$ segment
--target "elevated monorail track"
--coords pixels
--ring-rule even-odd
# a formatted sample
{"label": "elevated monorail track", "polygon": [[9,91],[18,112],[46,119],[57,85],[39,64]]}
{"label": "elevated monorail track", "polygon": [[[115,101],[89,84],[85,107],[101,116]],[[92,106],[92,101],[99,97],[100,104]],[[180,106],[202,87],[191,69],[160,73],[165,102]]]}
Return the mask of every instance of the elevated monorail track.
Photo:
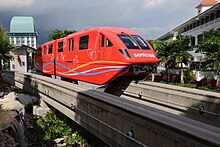
{"label": "elevated monorail track", "polygon": [[193,119],[201,121],[215,126],[220,127],[220,124],[217,122],[220,122],[220,94],[218,93],[210,92],[194,89],[164,84],[149,82],[144,82],[134,83],[136,82],[131,83],[127,89],[123,90],[122,89],[123,93],[120,97],[128,99],[142,103],[144,103],[149,106],[178,115],[184,116]]}
{"label": "elevated monorail track", "polygon": [[28,73],[7,72],[5,75],[5,80],[10,83],[31,93],[37,94],[41,99],[73,120],[97,136],[111,146],[121,147],[124,146],[152,146],[158,147],[162,146],[173,147],[180,146],[207,147],[211,146],[216,147],[220,146],[220,128],[216,127],[197,121],[156,109],[147,105],[105,93],[95,90],[90,90],[82,88],[74,84],[41,76]]}

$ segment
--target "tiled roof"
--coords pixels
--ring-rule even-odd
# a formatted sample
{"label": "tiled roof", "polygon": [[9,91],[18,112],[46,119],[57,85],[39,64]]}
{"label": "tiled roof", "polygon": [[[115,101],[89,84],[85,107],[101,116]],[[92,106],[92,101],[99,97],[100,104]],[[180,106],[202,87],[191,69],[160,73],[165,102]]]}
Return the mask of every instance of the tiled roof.
{"label": "tiled roof", "polygon": [[202,0],[202,2],[197,6],[194,8],[198,8],[202,6],[207,6],[208,4],[208,6],[217,4],[218,2],[215,0]]}

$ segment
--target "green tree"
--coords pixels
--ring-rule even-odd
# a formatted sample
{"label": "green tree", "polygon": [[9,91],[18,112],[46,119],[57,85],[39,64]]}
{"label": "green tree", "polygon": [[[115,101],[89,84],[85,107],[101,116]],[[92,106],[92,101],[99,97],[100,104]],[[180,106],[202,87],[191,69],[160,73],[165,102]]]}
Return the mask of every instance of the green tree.
{"label": "green tree", "polygon": [[56,29],[57,30],[53,30],[49,35],[48,33],[48,37],[47,35],[49,41],[54,40],[56,39],[65,37],[70,34],[77,32],[76,30],[62,30],[64,31],[60,30]]}
{"label": "green tree", "polygon": [[174,54],[175,59],[175,63],[176,65],[180,64],[181,70],[181,81],[179,82],[184,83],[184,78],[183,80],[184,75],[183,70],[183,64],[187,65],[191,60],[192,57],[193,56],[186,51],[192,50],[191,49],[190,45],[189,47],[190,40],[189,36],[184,36],[180,34],[178,35],[177,35],[175,40],[171,42],[171,44],[170,49],[171,47],[173,52],[174,50],[173,56]]}
{"label": "green tree", "polygon": [[15,45],[14,47],[10,42],[9,38],[3,27],[3,26],[0,25],[0,71],[3,67],[2,63],[11,59],[13,57],[11,56],[9,51],[13,49],[15,49]]}
{"label": "green tree", "polygon": [[153,40],[155,41],[149,41],[154,48],[155,50],[155,52],[159,60],[159,62],[161,62],[165,64],[165,66],[168,76],[168,80],[167,82],[171,81],[170,80],[170,69],[174,67],[175,66],[174,61],[175,59],[173,55],[174,51],[173,53],[172,43],[170,42],[166,42],[158,40]]}
{"label": "green tree", "polygon": [[197,47],[197,51],[199,51],[205,54],[205,56],[202,61],[201,63],[202,67],[207,69],[211,69],[217,72],[218,76],[217,84],[218,83],[220,79],[219,80],[220,72],[220,31],[218,30],[212,30],[214,29],[207,31],[203,33],[203,41],[196,46]]}
{"label": "green tree", "polygon": [[190,40],[188,36],[178,35],[177,35],[175,40],[168,42],[166,42],[158,40],[153,40],[155,41],[150,40],[149,43],[154,47],[155,51],[156,54],[160,62],[165,63],[165,67],[168,75],[168,83],[170,80],[170,69],[175,67],[180,64],[181,68],[181,83],[184,83],[183,76],[183,64],[187,65],[190,60],[192,56],[186,51],[188,51],[192,48],[189,46]]}

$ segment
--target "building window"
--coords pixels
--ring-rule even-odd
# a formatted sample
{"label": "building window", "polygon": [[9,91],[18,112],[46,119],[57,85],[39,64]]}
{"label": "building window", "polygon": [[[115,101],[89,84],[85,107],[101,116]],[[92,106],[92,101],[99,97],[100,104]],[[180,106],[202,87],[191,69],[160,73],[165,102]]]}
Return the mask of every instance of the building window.
{"label": "building window", "polygon": [[89,35],[84,36],[80,37],[79,48],[80,50],[87,49],[88,49],[89,39]]}
{"label": "building window", "polygon": [[200,35],[197,36],[198,43],[201,43],[203,41],[203,37],[201,33]]}
{"label": "building window", "polygon": [[209,21],[209,16],[206,16],[205,21],[205,23],[208,23]]}
{"label": "building window", "polygon": [[220,16],[220,10],[217,10],[216,14],[216,18],[219,18]]}
{"label": "building window", "polygon": [[197,27],[200,26],[200,21],[197,21]]}
{"label": "building window", "polygon": [[202,18],[201,21],[201,25],[205,24],[204,23],[204,18]]}
{"label": "building window", "polygon": [[58,43],[58,52],[63,52],[63,41],[59,42]]}
{"label": "building window", "polygon": [[210,21],[211,21],[215,19],[215,14],[213,12],[210,16]]}
{"label": "building window", "polygon": [[191,46],[194,47],[195,45],[195,37],[193,35],[191,38]]}
{"label": "building window", "polygon": [[187,32],[189,30],[189,26],[187,26]]}
{"label": "building window", "polygon": [[193,23],[193,28],[197,27],[196,26],[196,23]]}
{"label": "building window", "polygon": [[13,63],[12,68],[13,69],[15,69],[15,65]]}

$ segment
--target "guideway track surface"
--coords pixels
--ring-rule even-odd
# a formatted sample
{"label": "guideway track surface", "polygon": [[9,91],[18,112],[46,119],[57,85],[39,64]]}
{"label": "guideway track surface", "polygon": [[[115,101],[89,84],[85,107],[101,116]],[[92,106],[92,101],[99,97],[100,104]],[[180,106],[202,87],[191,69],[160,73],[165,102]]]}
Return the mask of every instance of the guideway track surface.
{"label": "guideway track surface", "polygon": [[[5,80],[16,85],[20,85],[23,88],[37,88],[28,91],[31,92],[36,91],[46,99],[50,100],[52,107],[56,103],[60,108],[55,107],[55,109],[63,110],[62,113],[67,113],[66,115],[93,133],[112,146],[190,146],[196,146],[200,147],[211,146],[220,146],[220,129],[203,123],[186,118],[161,111],[151,107],[108,94],[93,90],[87,90],[73,84],[49,78],[31,74],[13,73],[8,72],[5,76]],[[132,129],[134,133],[133,140],[126,135],[125,134]],[[125,133],[123,135],[118,132]]]}
{"label": "guideway track surface", "polygon": [[132,83],[129,86],[123,93],[124,94],[120,97],[127,98],[134,98],[145,101],[146,102],[151,103],[150,105],[154,104],[162,108],[162,107],[167,109],[167,111],[172,111],[178,115],[180,115],[200,121],[206,123],[219,127],[220,127],[220,94],[216,92],[212,92],[201,90],[183,87],[165,84],[143,81],[145,82],[139,82],[138,84]]}

